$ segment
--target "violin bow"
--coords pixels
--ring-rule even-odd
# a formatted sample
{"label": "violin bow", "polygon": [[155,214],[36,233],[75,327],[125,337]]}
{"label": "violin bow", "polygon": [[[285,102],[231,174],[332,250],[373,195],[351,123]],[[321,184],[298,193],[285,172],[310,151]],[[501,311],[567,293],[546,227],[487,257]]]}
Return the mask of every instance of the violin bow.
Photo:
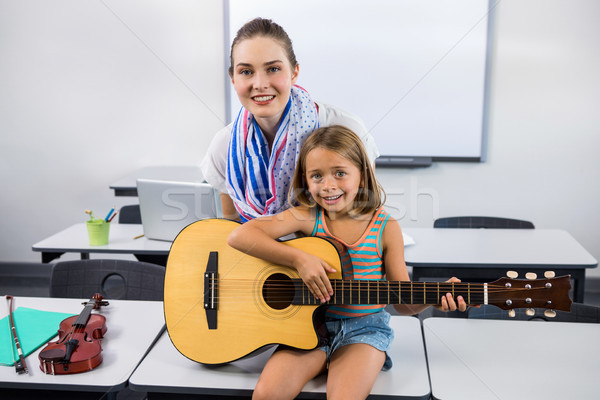
{"label": "violin bow", "polygon": [[18,374],[28,373],[28,371],[18,337],[17,335],[16,328],[13,317],[13,296],[9,295],[6,295],[9,311],[9,316],[11,335],[11,339],[13,340],[19,356],[19,360],[14,360],[14,349],[11,342],[11,348],[13,352],[13,360],[15,364],[15,369]]}

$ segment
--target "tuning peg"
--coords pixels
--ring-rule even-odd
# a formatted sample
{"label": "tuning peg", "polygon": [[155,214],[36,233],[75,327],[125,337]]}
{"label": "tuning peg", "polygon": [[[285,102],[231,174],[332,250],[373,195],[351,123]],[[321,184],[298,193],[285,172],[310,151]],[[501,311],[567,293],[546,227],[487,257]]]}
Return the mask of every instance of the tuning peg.
{"label": "tuning peg", "polygon": [[525,273],[527,274],[525,275],[527,279],[532,280],[538,279],[537,278],[537,274],[532,272],[527,272],[529,273]]}
{"label": "tuning peg", "polygon": [[512,279],[516,279],[518,277],[518,273],[515,271],[514,271],[510,270],[512,271],[507,271],[506,275],[510,278]]}
{"label": "tuning peg", "polygon": [[554,278],[555,276],[555,272],[553,271],[545,271],[544,276],[547,278]]}
{"label": "tuning peg", "polygon": [[511,318],[515,318],[516,314],[515,310],[513,309],[512,309],[508,311],[508,316]]}
{"label": "tuning peg", "polygon": [[544,315],[549,318],[553,318],[556,317],[556,312],[553,310],[545,310]]}
{"label": "tuning peg", "polygon": [[535,314],[535,310],[532,308],[528,308],[525,313],[526,313],[527,316],[534,316]]}

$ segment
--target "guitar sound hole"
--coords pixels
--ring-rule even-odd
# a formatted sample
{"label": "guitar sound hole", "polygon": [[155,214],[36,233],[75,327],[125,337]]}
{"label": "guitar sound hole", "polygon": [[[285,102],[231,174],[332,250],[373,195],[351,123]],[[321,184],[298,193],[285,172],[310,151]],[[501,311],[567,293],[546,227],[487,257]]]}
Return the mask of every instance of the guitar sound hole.
{"label": "guitar sound hole", "polygon": [[291,305],[294,295],[294,286],[292,280],[286,274],[276,273],[267,278],[264,283],[262,292],[265,302],[273,309],[281,310]]}

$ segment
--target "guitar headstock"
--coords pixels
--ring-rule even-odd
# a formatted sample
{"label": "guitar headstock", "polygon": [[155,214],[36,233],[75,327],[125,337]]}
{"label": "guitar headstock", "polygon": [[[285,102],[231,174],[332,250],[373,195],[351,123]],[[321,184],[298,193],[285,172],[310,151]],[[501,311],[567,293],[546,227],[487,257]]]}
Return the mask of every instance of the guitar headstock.
{"label": "guitar headstock", "polygon": [[544,279],[536,279],[529,276],[528,279],[501,278],[488,284],[488,303],[505,310],[510,310],[518,308],[540,308],[552,310],[570,311],[572,301],[569,296],[569,291],[571,287],[570,280],[570,275],[558,277],[548,277]]}

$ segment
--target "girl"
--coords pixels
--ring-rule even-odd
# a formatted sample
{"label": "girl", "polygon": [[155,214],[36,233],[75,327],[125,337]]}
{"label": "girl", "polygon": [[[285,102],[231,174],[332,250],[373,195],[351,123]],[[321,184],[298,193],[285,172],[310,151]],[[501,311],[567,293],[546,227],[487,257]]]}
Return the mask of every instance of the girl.
{"label": "girl", "polygon": [[213,140],[201,165],[204,178],[221,193],[223,217],[245,221],[257,216],[274,214],[288,208],[287,197],[296,162],[296,158],[305,139],[318,127],[339,124],[349,127],[360,136],[373,162],[379,155],[373,139],[359,119],[330,105],[314,102],[307,91],[295,85],[299,75],[299,68],[290,39],[282,27],[267,19],[257,18],[244,25],[238,32],[231,46],[229,75],[242,107],[232,124],[219,131]]}
{"label": "girl", "polygon": [[[317,129],[306,141],[300,152],[290,194],[290,202],[298,202],[298,206],[276,215],[254,219],[235,229],[227,241],[234,248],[274,263],[295,268],[311,292],[325,303],[334,292],[326,273],[335,271],[318,257],[278,242],[277,238],[296,232],[306,235],[326,237],[335,245],[340,253],[343,279],[387,279],[395,281],[408,281],[409,277],[404,260],[402,236],[400,226],[382,207],[382,192],[360,139],[350,130],[340,125]],[[255,399],[295,398],[306,383],[328,367],[327,398],[349,399],[367,397],[380,370],[391,367],[391,361],[386,353],[393,338],[393,331],[388,327],[389,316],[383,306],[342,305],[328,307],[326,314],[331,344],[308,352],[287,348],[277,350],[265,366],[254,392]],[[462,297],[457,297],[458,305],[449,293],[442,297],[440,309],[444,311],[465,310],[467,305]],[[405,315],[417,314],[429,306],[424,305],[393,305],[398,312]],[[455,277],[449,281],[460,282]]]}

